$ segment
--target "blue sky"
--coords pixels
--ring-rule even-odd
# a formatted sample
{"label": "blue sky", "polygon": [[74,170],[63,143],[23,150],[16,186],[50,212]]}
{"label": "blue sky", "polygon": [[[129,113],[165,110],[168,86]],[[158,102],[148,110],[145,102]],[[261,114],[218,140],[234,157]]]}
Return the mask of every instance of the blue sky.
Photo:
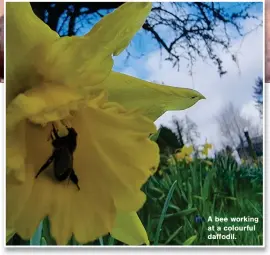
{"label": "blue sky", "polygon": [[[230,30],[233,41],[232,52],[237,52],[238,56],[238,66],[232,61],[229,55],[220,50],[220,56],[223,60],[225,69],[228,70],[228,74],[220,78],[214,65],[209,61],[208,63],[199,59],[194,67],[194,72],[192,78],[187,72],[185,60],[180,61],[182,64],[179,72],[174,68],[170,62],[164,60],[168,54],[163,50],[161,58],[159,47],[156,41],[152,39],[151,35],[142,30],[139,31],[132,41],[128,49],[135,58],[131,57],[126,61],[127,54],[125,51],[118,56],[114,58],[115,64],[113,69],[139,78],[169,85],[196,89],[206,96],[207,99],[184,111],[168,112],[159,118],[156,122],[157,127],[161,124],[167,126],[172,127],[172,116],[182,119],[187,114],[198,126],[201,137],[198,141],[199,145],[207,141],[213,143],[216,148],[221,148],[222,143],[222,139],[216,123],[215,117],[225,105],[231,102],[238,108],[243,117],[251,119],[254,124],[262,126],[262,122],[253,100],[253,87],[258,76],[263,76],[263,28],[258,28],[257,30],[246,36],[244,40]],[[263,7],[262,3],[257,3],[251,11],[250,9],[250,14],[255,13],[262,19],[263,17],[262,11]],[[222,3],[220,4],[229,7],[232,12],[238,11],[242,7],[241,3]],[[247,20],[242,23],[246,31],[250,30],[255,25],[254,21]],[[79,29],[78,36],[88,32],[92,25],[85,23],[83,28]],[[158,32],[167,36],[169,41],[170,32],[163,28]],[[97,17],[92,20],[93,24],[100,19]]]}
{"label": "blue sky", "polygon": [[[163,61],[167,53],[163,50],[163,57],[160,57],[160,51],[156,44],[148,37],[144,35],[143,39],[148,48],[136,48],[137,52],[144,52],[144,56],[139,59],[130,59],[127,65],[124,61],[126,56],[124,51],[119,57],[115,58],[115,70],[120,71],[133,76],[173,86],[191,88],[196,89],[206,96],[207,99],[184,111],[167,112],[155,122],[157,126],[162,125],[173,127],[172,120],[173,116],[181,120],[187,114],[197,125],[202,138],[198,139],[198,144],[202,144],[206,141],[213,143],[216,149],[221,149],[223,142],[215,118],[220,113],[218,112],[231,101],[240,112],[242,117],[250,119],[254,125],[262,126],[262,121],[256,108],[253,97],[253,88],[256,78],[263,75],[263,29],[260,28],[247,36],[242,40],[239,36],[235,36],[233,42],[232,52],[237,52],[239,69],[231,59],[230,55],[220,51],[220,55],[224,62],[225,69],[228,70],[228,74],[220,78],[214,65],[209,61],[206,63],[198,59],[194,69],[193,78],[188,73],[185,61],[183,61],[179,72],[167,61]],[[253,10],[262,20],[262,4],[257,4]],[[243,25],[246,31],[254,27],[255,23],[251,21],[245,21]],[[130,48],[134,47],[134,41]],[[136,40],[140,39],[138,34]],[[230,3],[225,4],[230,6]]]}
{"label": "blue sky", "polygon": [[[141,29],[135,36],[132,41],[128,48],[129,52],[135,57],[131,57],[126,61],[128,53],[124,52],[119,56],[115,60],[114,70],[121,72],[128,68],[133,68],[136,64],[136,73],[138,78],[146,79],[149,75],[146,69],[142,65],[138,65],[138,63],[144,63],[150,53],[158,51],[159,47],[158,43],[153,39],[150,33],[148,33]],[[94,24],[98,22],[101,18],[97,15],[95,16],[91,15],[91,25],[86,21],[83,22],[83,29],[81,26],[82,23],[77,23],[76,29],[78,29],[77,35],[82,35],[88,32]],[[234,2],[236,3],[228,2],[220,2],[220,7],[225,7],[228,11],[228,13],[232,12],[236,12],[242,10],[243,6],[243,2]],[[263,7],[263,3],[258,3],[249,11],[256,13],[262,13]],[[168,34],[167,31],[162,29],[158,27],[158,31],[165,39]],[[64,30],[68,29],[67,28],[67,22],[64,23],[64,26],[61,21],[58,25],[58,30],[60,27]],[[112,11],[102,10],[100,12],[103,16]],[[170,3],[164,3],[167,8],[170,9]],[[62,20],[66,20],[66,16],[64,13]],[[191,8],[189,8],[190,13],[195,11]],[[168,37],[169,42],[171,38]],[[229,35],[233,37],[233,34]],[[155,3],[152,4],[155,6]]]}

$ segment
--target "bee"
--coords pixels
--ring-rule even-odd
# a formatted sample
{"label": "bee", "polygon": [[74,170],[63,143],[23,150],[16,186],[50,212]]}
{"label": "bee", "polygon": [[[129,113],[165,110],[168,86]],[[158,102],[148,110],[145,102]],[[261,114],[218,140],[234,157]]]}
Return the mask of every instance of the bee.
{"label": "bee", "polygon": [[76,148],[77,144],[77,133],[74,128],[70,128],[66,126],[68,133],[66,136],[60,137],[54,125],[53,124],[53,129],[50,135],[52,139],[53,153],[40,169],[34,178],[37,178],[53,161],[53,169],[55,178],[60,182],[66,180],[66,179],[71,180],[77,187],[79,191],[80,189],[78,183],[79,181],[77,177],[73,168],[73,154]]}

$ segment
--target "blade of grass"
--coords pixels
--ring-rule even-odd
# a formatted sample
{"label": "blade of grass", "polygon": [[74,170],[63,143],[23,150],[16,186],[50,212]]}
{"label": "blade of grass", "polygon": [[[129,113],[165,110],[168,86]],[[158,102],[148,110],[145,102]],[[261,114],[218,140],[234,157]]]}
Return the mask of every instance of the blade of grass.
{"label": "blade of grass", "polygon": [[159,240],[161,229],[163,222],[165,218],[166,213],[171,199],[173,195],[174,191],[176,187],[177,181],[174,181],[174,182],[171,187],[168,193],[168,195],[165,201],[163,209],[158,223],[156,235],[154,241],[154,245],[157,245]]}
{"label": "blade of grass", "polygon": [[41,240],[43,227],[43,221],[41,221],[33,236],[30,240],[30,245],[39,245],[41,244]]}
{"label": "blade of grass", "polygon": [[171,235],[170,236],[166,242],[165,241],[165,245],[166,245],[172,241],[178,234],[183,227],[184,226],[181,226]]}
{"label": "blade of grass", "polygon": [[197,208],[189,208],[191,209],[182,210],[182,211],[170,214],[166,214],[165,217],[165,219],[177,217],[178,218],[185,216],[186,216],[193,213],[197,211]]}
{"label": "blade of grass", "polygon": [[52,236],[51,237],[50,230],[50,224],[49,219],[47,216],[43,221],[43,229],[42,234],[46,241],[48,245],[56,245],[56,242]]}
{"label": "blade of grass", "polygon": [[115,241],[115,239],[111,236],[109,236],[108,243],[108,245],[114,245]]}
{"label": "blade of grass", "polygon": [[102,236],[101,238],[100,236],[99,241],[101,246],[105,245],[104,244]]}
{"label": "blade of grass", "polygon": [[192,236],[186,240],[183,244],[184,245],[190,245],[197,239],[197,235],[194,235]]}
{"label": "blade of grass", "polygon": [[40,245],[45,246],[47,245],[46,239],[43,237],[42,236]]}

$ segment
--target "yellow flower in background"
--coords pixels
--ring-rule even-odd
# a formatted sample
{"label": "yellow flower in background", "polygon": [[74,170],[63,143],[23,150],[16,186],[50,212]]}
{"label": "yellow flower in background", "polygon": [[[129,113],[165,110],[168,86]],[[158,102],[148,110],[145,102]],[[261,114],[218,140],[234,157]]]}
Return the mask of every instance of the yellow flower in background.
{"label": "yellow flower in background", "polygon": [[182,146],[184,147],[180,149],[180,152],[177,152],[175,155],[176,159],[180,161],[184,160],[188,163],[190,163],[192,161],[192,157],[190,155],[193,153],[194,149],[192,145],[188,146]]}
{"label": "yellow flower in background", "polygon": [[203,147],[202,154],[206,156],[208,156],[209,152],[209,149],[210,151],[213,147],[213,145],[206,142]]}
{"label": "yellow flower in background", "polygon": [[186,155],[185,160],[187,164],[191,163],[193,159],[192,158],[191,156],[187,156]]}
{"label": "yellow flower in background", "polygon": [[[6,121],[7,149],[7,176],[6,180],[7,196],[6,227],[15,231],[24,239],[30,239],[42,219],[48,215],[50,220],[51,232],[58,244],[66,244],[73,233],[78,242],[85,243],[109,233],[127,244],[140,244],[149,242],[145,230],[136,213],[145,202],[145,195],[140,189],[160,163],[158,146],[147,137],[157,130],[152,122],[168,110],[181,110],[190,107],[204,97],[194,90],[158,85],[112,71],[113,62],[112,55],[117,56],[126,48],[133,37],[143,24],[151,9],[151,3],[126,3],[97,23],[86,36],[60,37],[38,18],[34,14],[29,3],[7,3],[6,14],[7,27],[6,56],[7,60],[6,95],[7,102]],[[52,129],[52,122],[57,126],[60,136],[65,136],[67,131],[65,124],[75,129],[78,134],[73,166],[79,181],[80,190],[71,183],[55,181],[51,175],[52,165],[35,179],[37,172],[52,153],[53,148],[48,138]]]}

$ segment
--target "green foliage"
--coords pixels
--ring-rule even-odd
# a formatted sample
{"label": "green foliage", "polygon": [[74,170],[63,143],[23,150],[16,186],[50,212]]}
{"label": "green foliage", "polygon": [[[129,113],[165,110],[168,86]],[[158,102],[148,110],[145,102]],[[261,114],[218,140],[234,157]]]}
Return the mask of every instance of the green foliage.
{"label": "green foliage", "polygon": [[150,135],[149,139],[152,141],[156,141],[155,142],[158,140],[160,132],[160,130],[159,130],[155,133]]}
{"label": "green foliage", "polygon": [[[154,244],[154,232],[160,218],[163,217],[161,213],[166,197],[172,184],[177,181],[176,187],[169,204],[164,220],[160,234],[159,245],[256,245],[262,245],[263,208],[262,205],[262,165],[258,164],[250,166],[246,164],[239,167],[232,157],[225,155],[219,155],[215,159],[207,160],[210,164],[206,164],[206,160],[199,159],[195,159],[192,163],[187,164],[183,162],[178,162],[174,165],[170,165],[163,173],[162,179],[157,179],[154,175],[144,187],[144,191],[147,193],[148,199],[144,207],[140,210],[139,214],[145,226],[148,226],[148,232],[150,241]],[[228,217],[239,217],[243,216],[258,217],[259,221],[254,232],[235,232],[237,236],[237,240],[213,240],[206,238],[209,234],[206,228],[214,223],[204,222],[200,224],[196,223],[194,219],[196,215],[203,216],[206,220],[209,216]]]}
{"label": "green foliage", "polygon": [[[165,155],[162,155],[166,164],[161,166],[163,170],[162,175],[156,176],[152,176],[147,183],[142,187],[147,196],[147,200],[143,207],[138,214],[148,234],[151,245],[262,245],[263,228],[262,183],[263,173],[262,162],[250,163],[244,163],[239,167],[233,158],[225,154],[220,154],[214,159],[194,159],[190,164],[184,161],[173,164],[168,164]],[[214,222],[207,222],[208,216],[229,217],[238,217],[247,216],[259,218],[259,222],[256,226],[256,230],[252,232],[235,232],[238,239],[218,240],[207,239],[210,232],[206,229]],[[48,218],[45,218],[30,241],[23,241],[17,234],[9,241],[8,245],[27,245],[31,244],[38,245],[55,245],[55,241],[50,234],[50,226]],[[125,245],[108,235],[86,244],[87,245]],[[199,223],[195,222],[196,215],[204,217],[207,221]],[[73,236],[67,245],[80,245]],[[223,223],[227,226],[232,223]],[[235,223],[240,226],[242,223]]]}

